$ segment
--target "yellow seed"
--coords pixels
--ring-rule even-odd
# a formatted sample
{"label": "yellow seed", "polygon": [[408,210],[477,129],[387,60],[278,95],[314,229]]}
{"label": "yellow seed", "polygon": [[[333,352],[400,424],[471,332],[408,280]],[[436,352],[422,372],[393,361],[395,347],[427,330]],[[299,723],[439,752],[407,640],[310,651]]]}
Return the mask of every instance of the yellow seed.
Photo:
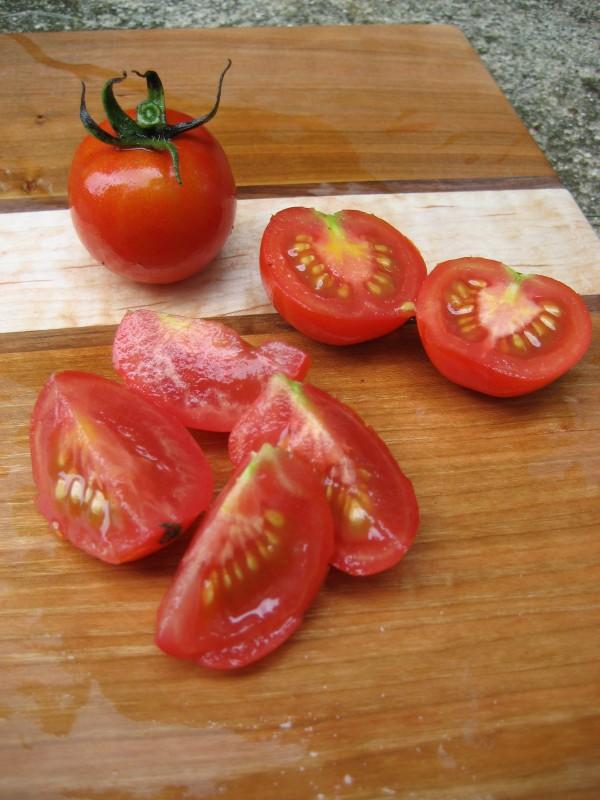
{"label": "yellow seed", "polygon": [[269,557],[270,553],[270,551],[269,546],[258,540],[257,544],[257,548],[262,558],[265,559]]}
{"label": "yellow seed", "polygon": [[375,251],[382,253],[389,253],[391,249],[387,246],[383,244],[376,244],[373,246]]}
{"label": "yellow seed", "polygon": [[94,493],[92,501],[90,507],[91,513],[99,515],[104,511],[106,507],[106,498],[101,490],[97,489]]}
{"label": "yellow seed", "polygon": [[356,498],[352,498],[348,506],[346,511],[349,521],[353,524],[357,524],[364,521],[367,515],[365,510],[361,504]]}
{"label": "yellow seed", "polygon": [[373,274],[373,279],[382,285],[386,287],[393,286],[393,282],[389,276],[380,272],[378,272]]}
{"label": "yellow seed", "polygon": [[451,294],[449,298],[449,304],[454,307],[457,308],[461,306],[462,305],[462,301],[460,297],[456,294]]}
{"label": "yellow seed", "polygon": [[471,324],[462,326],[462,332],[465,333],[469,333],[477,329],[478,325],[477,323],[473,323]]}
{"label": "yellow seed", "polygon": [[67,495],[67,484],[61,476],[57,481],[55,487],[55,500],[61,501],[65,499]]}
{"label": "yellow seed", "polygon": [[313,265],[310,270],[313,275],[318,275],[324,271],[324,266],[321,262],[317,264]]}
{"label": "yellow seed", "polygon": [[294,246],[294,249],[298,252],[302,252],[310,249],[310,244],[303,242],[297,240]]}
{"label": "yellow seed", "polygon": [[553,319],[546,314],[542,314],[539,318],[542,323],[548,328],[552,330],[556,330],[556,325]]}
{"label": "yellow seed", "polygon": [[359,467],[358,472],[359,476],[365,481],[368,481],[371,477],[371,472],[365,468],[363,467]]}
{"label": "yellow seed", "polygon": [[232,585],[232,579],[230,574],[226,567],[222,567],[222,579],[224,587],[229,590]]}
{"label": "yellow seed", "polygon": [[361,489],[355,489],[355,496],[359,501],[364,508],[369,508],[371,505],[371,501],[369,496],[367,492]]}
{"label": "yellow seed", "polygon": [[306,234],[301,234],[297,235],[296,240],[298,242],[311,242],[312,240],[311,236],[310,236]]}
{"label": "yellow seed", "polygon": [[241,567],[237,561],[233,561],[233,568],[235,575],[236,576],[238,580],[242,581],[244,577],[243,571],[242,571]]}
{"label": "yellow seed", "polygon": [[333,484],[329,483],[327,483],[325,488],[326,496],[327,500],[331,501],[333,494]]}
{"label": "yellow seed", "polygon": [[464,328],[469,326],[474,322],[475,318],[472,316],[461,316],[457,321],[460,327]]}
{"label": "yellow seed", "polygon": [[515,347],[520,350],[525,351],[527,348],[526,342],[523,339],[519,334],[512,334],[512,341]]}
{"label": "yellow seed", "polygon": [[375,258],[375,260],[378,264],[384,267],[388,267],[392,266],[392,262],[390,258],[386,256],[379,256]]}
{"label": "yellow seed", "polygon": [[459,281],[454,284],[455,291],[459,294],[461,298],[466,299],[470,296],[470,292],[465,284]]}
{"label": "yellow seed", "polygon": [[270,508],[264,512],[264,516],[265,520],[275,527],[280,528],[284,526],[285,522],[285,518],[283,514],[279,511],[275,509]]}
{"label": "yellow seed", "polygon": [[269,529],[265,529],[265,535],[269,543],[273,546],[277,546],[280,542],[278,535],[273,531]]}
{"label": "yellow seed", "polygon": [[303,256],[300,258],[300,262],[306,266],[310,264],[315,261],[315,256],[311,254],[309,255]]}
{"label": "yellow seed", "polygon": [[248,552],[246,555],[246,563],[248,567],[251,571],[256,572],[258,568],[258,562],[256,558],[253,554]]}
{"label": "yellow seed", "polygon": [[400,307],[400,311],[404,313],[409,313],[415,311],[415,305],[413,301],[405,301]]}
{"label": "yellow seed", "polygon": [[370,280],[366,283],[368,289],[374,294],[377,295],[381,295],[383,290],[381,286],[374,282]]}
{"label": "yellow seed", "polygon": [[89,504],[91,500],[94,493],[94,491],[91,486],[88,485],[85,491],[84,500],[83,499],[84,504]]}
{"label": "yellow seed", "polygon": [[202,599],[205,605],[210,605],[214,601],[215,593],[215,588],[212,580],[208,579],[204,581],[202,593]]}
{"label": "yellow seed", "polygon": [[77,504],[81,504],[83,499],[85,482],[78,475],[72,481],[69,493],[72,501]]}
{"label": "yellow seed", "polygon": [[541,336],[545,335],[546,331],[546,330],[543,325],[542,325],[536,320],[534,320],[531,324],[535,331],[537,335],[541,337]]}
{"label": "yellow seed", "polygon": [[315,289],[319,290],[323,288],[329,288],[333,282],[331,276],[326,273],[319,276],[315,282]]}
{"label": "yellow seed", "polygon": [[561,315],[561,311],[559,307],[554,304],[550,303],[544,303],[543,306],[544,310],[557,318]]}
{"label": "yellow seed", "polygon": [[337,292],[338,296],[344,299],[348,298],[350,295],[350,288],[347,284],[343,284],[338,287]]}

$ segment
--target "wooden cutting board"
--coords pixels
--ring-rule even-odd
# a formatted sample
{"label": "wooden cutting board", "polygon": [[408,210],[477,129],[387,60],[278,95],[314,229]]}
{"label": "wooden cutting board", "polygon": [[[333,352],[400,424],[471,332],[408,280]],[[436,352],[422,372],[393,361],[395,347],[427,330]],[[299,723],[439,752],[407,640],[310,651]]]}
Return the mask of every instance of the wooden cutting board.
{"label": "wooden cutting board", "polygon": [[[9,800],[131,800],[401,798],[405,800],[596,799],[600,794],[600,378],[599,318],[595,313],[593,347],[581,363],[553,386],[528,397],[500,402],[461,390],[442,379],[425,359],[414,324],[375,342],[341,350],[319,345],[292,331],[269,307],[256,273],[257,240],[272,211],[298,201],[327,209],[358,207],[378,213],[406,232],[421,247],[430,268],[441,259],[473,253],[503,259],[515,267],[555,275],[583,293],[591,308],[598,308],[600,247],[586,221],[461,33],[450,26],[358,26],[338,28],[170,30],[14,35],[0,39],[0,102],[13,113],[3,133],[0,179],[0,580],[0,796]],[[270,658],[238,674],[214,674],[164,656],[153,644],[154,613],[183,549],[183,543],[133,565],[109,568],[57,540],[34,509],[27,438],[30,411],[37,393],[51,371],[74,368],[112,376],[109,343],[125,308],[144,305],[225,319],[255,343],[275,334],[308,350],[314,359],[310,380],[354,407],[384,438],[415,485],[423,517],[415,547],[397,568],[363,581],[332,572],[300,631]],[[91,110],[99,116],[98,92],[104,80],[126,68],[159,70],[172,105],[199,114],[211,104],[215,79],[227,56],[234,60],[213,130],[229,154],[240,190],[237,228],[220,258],[204,275],[175,287],[137,287],[95,265],[73,236],[64,196],[70,155],[81,136],[77,115],[80,78],[87,81]],[[200,434],[220,488],[230,472],[223,435]],[[119,94],[135,103],[142,85],[131,80]]]}

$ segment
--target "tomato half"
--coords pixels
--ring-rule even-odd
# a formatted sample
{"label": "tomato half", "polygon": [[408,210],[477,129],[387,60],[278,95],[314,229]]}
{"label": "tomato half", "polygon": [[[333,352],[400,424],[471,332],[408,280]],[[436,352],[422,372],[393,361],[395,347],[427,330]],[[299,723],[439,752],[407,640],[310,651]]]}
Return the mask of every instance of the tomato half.
{"label": "tomato half", "polygon": [[[74,154],[68,181],[69,202],[74,226],[83,244],[95,259],[113,271],[139,282],[152,283],[172,283],[196,273],[208,265],[219,252],[232,229],[235,211],[235,183],[227,158],[220,144],[205,127],[199,127],[182,134],[176,139],[182,184],[177,182],[169,152],[141,148],[121,149],[104,143],[89,135],[84,138]],[[190,116],[167,109],[167,123],[172,124],[192,120]],[[101,126],[103,130],[111,131],[106,121]],[[136,112],[128,111],[132,119]]]}
{"label": "tomato half", "polygon": [[590,345],[592,330],[590,314],[580,296],[563,283],[548,277],[520,274],[500,262],[481,258],[463,258],[440,263],[430,274],[422,285],[417,302],[417,324],[424,348],[433,363],[444,376],[459,385],[498,397],[522,395],[540,388],[555,380],[581,359]]}
{"label": "tomato half", "polygon": [[335,345],[351,344],[379,337],[399,327],[414,314],[414,302],[420,285],[426,274],[426,266],[416,246],[391,225],[373,215],[355,210],[344,210],[334,214],[324,214],[312,208],[292,207],[281,211],[272,217],[263,234],[260,251],[261,276],[267,292],[275,308],[291,325],[316,340]]}
{"label": "tomato half", "polygon": [[150,310],[139,310],[127,313],[118,328],[113,345],[113,364],[130,388],[140,392],[179,417],[185,426],[212,431],[229,431],[246,408],[258,397],[270,375],[279,370],[294,378],[303,378],[310,365],[310,357],[298,348],[280,341],[271,341],[255,348],[246,343],[233,329],[220,323],[160,313]]}
{"label": "tomato half", "polygon": [[303,461],[282,450],[266,445],[238,468],[215,502],[195,535],[159,608],[157,624],[156,643],[167,653],[182,658],[193,658],[205,666],[223,669],[242,667],[266,655],[288,638],[299,625],[305,611],[315,596],[326,574],[333,547],[333,521],[319,479]]}
{"label": "tomato half", "polygon": [[37,506],[58,534],[91,555],[110,563],[121,563],[142,557],[166,545],[184,531],[209,504],[213,490],[211,470],[200,447],[180,422],[169,417],[151,403],[135,395],[119,384],[94,374],[68,371],[52,375],[40,393],[34,408],[30,431],[30,443],[34,481],[38,489]]}
{"label": "tomato half", "polygon": [[295,382],[276,374],[269,382],[265,390],[232,430],[229,440],[229,452],[234,463],[239,463],[266,441],[288,449],[304,458],[321,474],[327,496],[334,515],[336,542],[332,565],[353,575],[366,575],[375,573],[395,565],[406,553],[416,534],[419,519],[417,502],[411,482],[403,473],[384,442],[355,412],[328,394],[309,384]]}

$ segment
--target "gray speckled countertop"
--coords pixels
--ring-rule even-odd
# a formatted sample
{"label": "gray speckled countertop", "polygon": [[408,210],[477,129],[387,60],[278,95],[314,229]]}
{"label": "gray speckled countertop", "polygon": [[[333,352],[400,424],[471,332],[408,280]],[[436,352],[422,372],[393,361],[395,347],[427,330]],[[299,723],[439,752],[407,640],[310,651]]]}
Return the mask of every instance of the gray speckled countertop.
{"label": "gray speckled countertop", "polygon": [[451,23],[460,27],[547,156],[565,186],[571,191],[590,223],[600,232],[599,190],[600,186],[600,74],[598,69],[600,37],[600,4],[595,0],[417,0],[307,0],[297,9],[285,0],[225,0],[221,2],[164,0],[78,0],[0,0],[0,30],[4,32],[157,27],[195,27],[393,23]]}

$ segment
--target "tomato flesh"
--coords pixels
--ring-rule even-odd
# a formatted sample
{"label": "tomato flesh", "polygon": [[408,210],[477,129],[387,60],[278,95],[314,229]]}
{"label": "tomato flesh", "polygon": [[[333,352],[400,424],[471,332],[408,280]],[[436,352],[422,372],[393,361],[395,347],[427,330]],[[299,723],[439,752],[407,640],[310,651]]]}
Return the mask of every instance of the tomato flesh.
{"label": "tomato flesh", "polygon": [[583,300],[565,284],[545,276],[519,274],[500,262],[481,258],[464,258],[440,263],[430,274],[422,285],[417,301],[417,324],[424,348],[436,368],[450,380],[465,387],[498,397],[523,395],[547,385],[562,375],[582,358],[591,343],[591,318]]}
{"label": "tomato flesh", "polygon": [[306,459],[320,474],[334,516],[336,543],[332,562],[337,568],[354,575],[372,574],[395,565],[407,552],[416,534],[419,519],[417,502],[411,482],[402,472],[386,445],[351,409],[312,385],[294,382],[281,375],[274,375],[259,398],[234,427],[229,439],[229,452],[233,463],[239,463],[266,441],[288,449]]}
{"label": "tomato flesh", "polygon": [[355,210],[344,210],[334,214],[324,214],[311,208],[293,207],[281,211],[272,217],[262,237],[260,253],[261,276],[267,292],[275,308],[291,325],[316,340],[335,345],[349,344],[376,338],[399,327],[414,314],[414,302],[420,285],[426,274],[425,263],[414,244],[388,223],[370,214]]}
{"label": "tomato flesh", "polygon": [[57,533],[87,553],[109,563],[120,563],[137,559],[163,547],[188,527],[209,504],[213,490],[212,474],[204,454],[189,432],[179,422],[168,417],[156,407],[113,381],[87,373],[68,371],[52,375],[39,394],[33,411],[30,439],[33,473],[38,492],[37,505]]}
{"label": "tomato flesh", "polygon": [[[69,176],[68,191],[72,219],[79,238],[94,258],[111,270],[136,281],[147,283],[172,283],[199,272],[215,258],[231,232],[235,213],[235,183],[227,158],[220,144],[204,126],[179,135],[175,141],[179,156],[182,184],[177,183],[169,152],[141,148],[118,148],[101,142],[92,136],[86,136],[75,152]],[[167,121],[171,124],[192,120],[190,116],[167,109]],[[113,131],[105,121],[100,127]]]}
{"label": "tomato flesh", "polygon": [[145,395],[178,417],[187,427],[215,431],[229,431],[247,407],[258,397],[270,375],[280,371],[294,378],[302,379],[310,366],[310,357],[298,348],[280,341],[271,341],[254,348],[245,342],[233,329],[221,323],[166,314],[146,309],[127,313],[118,328],[113,345],[113,365],[128,387]]}
{"label": "tomato flesh", "polygon": [[209,667],[225,669],[241,667],[253,662],[272,651],[294,632],[324,579],[333,547],[333,520],[319,479],[301,459],[267,444],[240,465],[217,499],[196,533],[161,604],[158,614],[156,642],[165,652],[180,658],[192,658]]}

